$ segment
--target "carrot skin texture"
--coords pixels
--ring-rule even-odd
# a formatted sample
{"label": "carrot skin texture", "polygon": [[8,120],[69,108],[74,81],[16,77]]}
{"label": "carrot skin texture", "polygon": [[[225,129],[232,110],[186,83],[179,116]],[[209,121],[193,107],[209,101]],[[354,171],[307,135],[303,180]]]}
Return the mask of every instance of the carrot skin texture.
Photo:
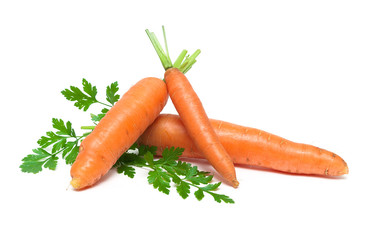
{"label": "carrot skin texture", "polygon": [[92,132],[81,143],[78,156],[72,166],[70,173],[72,178],[71,185],[76,189],[81,189],[95,184],[102,176],[108,172],[118,159],[138,138],[157,117],[167,102],[168,95],[165,83],[161,79],[149,77],[141,80],[131,87],[100,121]]}
{"label": "carrot skin texture", "polygon": [[164,77],[170,97],[188,134],[199,150],[203,155],[211,164],[218,173],[230,183],[233,187],[237,187],[239,184],[236,178],[236,174],[234,165],[230,157],[220,142],[210,123],[206,113],[199,98],[193,89],[190,83],[183,73],[175,68],[170,68],[165,73]]}
{"label": "carrot skin texture", "polygon": [[[280,137],[258,129],[242,126],[222,121],[210,119],[210,122],[221,142],[235,164],[263,167],[279,171],[300,174],[306,174],[328,176],[340,176],[349,172],[346,162],[339,156],[331,152],[311,145],[293,142]],[[158,146],[158,154],[160,155],[163,149],[171,146],[184,148],[183,157],[190,158],[203,158],[203,154],[198,150],[189,136],[179,116],[168,114],[161,114],[138,140],[139,144]]]}

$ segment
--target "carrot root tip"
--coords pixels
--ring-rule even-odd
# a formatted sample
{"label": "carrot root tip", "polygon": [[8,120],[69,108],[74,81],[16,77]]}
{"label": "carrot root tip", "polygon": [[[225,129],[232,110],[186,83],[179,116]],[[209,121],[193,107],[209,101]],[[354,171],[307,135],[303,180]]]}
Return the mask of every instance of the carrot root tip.
{"label": "carrot root tip", "polygon": [[235,189],[236,188],[239,186],[239,182],[235,179],[233,179],[232,181],[232,185]]}
{"label": "carrot root tip", "polygon": [[75,178],[72,178],[71,182],[70,183],[71,186],[75,189],[79,189],[80,187],[80,180]]}

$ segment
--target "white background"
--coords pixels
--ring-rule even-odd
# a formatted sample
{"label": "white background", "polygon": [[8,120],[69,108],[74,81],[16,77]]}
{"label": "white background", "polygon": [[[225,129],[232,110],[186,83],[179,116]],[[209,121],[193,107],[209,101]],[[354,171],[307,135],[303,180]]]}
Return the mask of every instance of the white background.
{"label": "white background", "polygon": [[[371,195],[371,119],[372,9],[370,1],[192,1],[182,1],[80,1],[0,1],[1,153],[1,239],[140,239],[291,239],[371,239]],[[307,143],[333,151],[345,159],[350,169],[350,175],[336,179],[293,175],[247,168],[236,168],[240,186],[237,190],[222,184],[219,192],[230,196],[237,202],[233,205],[216,203],[208,196],[200,203],[192,196],[183,201],[173,189],[168,197],[147,184],[146,171],[138,170],[134,179],[111,172],[94,188],[78,192],[69,188],[69,167],[61,160],[56,171],[45,170],[37,175],[22,173],[19,168],[21,159],[37,147],[36,140],[51,129],[52,117],[70,120],[75,128],[89,123],[89,113],[98,109],[93,108],[84,113],[65,100],[60,91],[72,85],[79,86],[83,77],[95,85],[104,99],[104,87],[118,80],[121,94],[138,80],[147,76],[163,77],[162,67],[144,31],[147,27],[161,36],[161,25],[165,25],[172,59],[184,48],[193,51],[199,47],[202,51],[197,63],[187,75],[210,117],[261,129],[294,141]],[[163,112],[176,113],[170,100]],[[196,163],[202,170],[213,171],[207,164]]]}

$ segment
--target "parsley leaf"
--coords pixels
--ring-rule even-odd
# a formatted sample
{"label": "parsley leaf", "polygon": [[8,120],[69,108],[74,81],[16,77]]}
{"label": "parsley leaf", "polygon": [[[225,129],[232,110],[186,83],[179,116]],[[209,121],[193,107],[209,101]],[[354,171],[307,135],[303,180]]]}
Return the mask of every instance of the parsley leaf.
{"label": "parsley leaf", "polygon": [[183,181],[181,181],[176,187],[177,191],[182,198],[185,199],[189,196],[190,190],[190,185]]}
{"label": "parsley leaf", "polygon": [[207,191],[214,199],[216,201],[219,203],[221,203],[221,201],[225,202],[226,203],[236,203],[231,198],[227,196],[222,194],[218,194],[208,191]]}
{"label": "parsley leaf", "polygon": [[96,115],[94,114],[90,114],[91,118],[92,121],[96,124],[104,117],[109,110],[110,109],[104,108],[100,111],[102,112]]}
{"label": "parsley leaf", "polygon": [[106,91],[106,100],[113,105],[120,99],[120,95],[117,94],[118,90],[119,90],[117,81],[111,84],[112,85],[107,86]]}
{"label": "parsley leaf", "polygon": [[161,168],[159,167],[155,167],[154,170],[150,171],[148,175],[148,182],[153,185],[154,188],[160,190],[158,191],[162,192],[166,194],[169,194],[170,190],[169,191],[170,185],[170,179],[171,181],[169,174]]}
{"label": "parsley leaf", "polygon": [[121,164],[121,166],[117,168],[117,172],[120,173],[124,173],[122,174],[126,175],[131,178],[134,178],[135,174],[135,168],[131,166],[123,164],[122,166]]}
{"label": "parsley leaf", "polygon": [[21,168],[23,172],[33,173],[37,173],[41,171],[43,166],[52,170],[54,170],[55,169],[57,164],[56,157],[41,148],[36,148],[38,149],[33,149],[34,154],[30,154],[23,158],[23,164],[19,167]]}
{"label": "parsley leaf", "polygon": [[[117,93],[119,89],[117,82],[112,83],[106,87],[106,101],[111,104],[107,104],[97,100],[97,94],[98,92],[96,86],[94,86],[89,82],[85,78],[82,81],[82,86],[83,86],[82,90],[75,86],[72,86],[68,89],[64,89],[61,93],[67,100],[75,102],[73,105],[86,112],[92,104],[97,103],[101,104],[107,107],[111,107],[120,99],[120,95]],[[109,110],[104,108],[101,112],[104,114]],[[94,121],[100,120],[104,115],[99,118]]]}
{"label": "parsley leaf", "polygon": [[79,147],[77,142],[68,142],[65,147],[62,153],[62,158],[64,158],[66,162],[66,164],[70,164],[71,165],[75,160],[79,152]]}
{"label": "parsley leaf", "polygon": [[72,129],[72,125],[70,121],[67,121],[65,125],[64,121],[62,119],[58,119],[54,118],[52,120],[53,125],[54,126],[52,127],[60,131],[56,132],[56,133],[60,135],[64,135],[73,137],[77,137],[76,136],[74,129]]}
{"label": "parsley leaf", "polygon": [[96,98],[97,92],[97,90],[95,86],[94,86],[85,79],[83,79],[82,82],[83,87],[83,91],[81,91],[78,87],[72,86],[70,86],[70,89],[66,89],[61,92],[65,97],[67,100],[71,101],[75,101],[75,102],[74,106],[79,107],[77,108],[82,109],[85,111],[94,103],[98,102]]}

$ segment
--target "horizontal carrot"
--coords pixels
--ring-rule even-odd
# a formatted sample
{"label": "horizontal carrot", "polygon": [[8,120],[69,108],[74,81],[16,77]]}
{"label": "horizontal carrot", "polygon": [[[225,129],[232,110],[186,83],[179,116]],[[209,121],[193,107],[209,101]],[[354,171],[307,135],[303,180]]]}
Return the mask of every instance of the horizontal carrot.
{"label": "horizontal carrot", "polygon": [[[219,138],[222,144],[231,157],[234,163],[238,164],[263,167],[284,172],[300,174],[308,174],[332,176],[340,176],[349,172],[346,162],[340,157],[334,153],[311,145],[293,142],[280,137],[258,129],[242,126],[222,121],[210,119],[211,124]],[[138,140],[139,144],[149,145],[158,147],[158,154],[160,154],[164,148],[173,146],[184,148],[183,157],[192,158],[204,158],[189,136],[179,116],[168,114],[161,114],[147,130],[141,136]]]}
{"label": "horizontal carrot", "polygon": [[114,106],[110,109],[93,130],[81,143],[78,156],[72,166],[70,171],[72,179],[70,184],[76,189],[81,189],[95,184],[102,176],[108,172],[118,159],[138,138],[157,117],[167,102],[168,95],[165,83],[161,79],[149,77],[141,80],[129,89]]}

